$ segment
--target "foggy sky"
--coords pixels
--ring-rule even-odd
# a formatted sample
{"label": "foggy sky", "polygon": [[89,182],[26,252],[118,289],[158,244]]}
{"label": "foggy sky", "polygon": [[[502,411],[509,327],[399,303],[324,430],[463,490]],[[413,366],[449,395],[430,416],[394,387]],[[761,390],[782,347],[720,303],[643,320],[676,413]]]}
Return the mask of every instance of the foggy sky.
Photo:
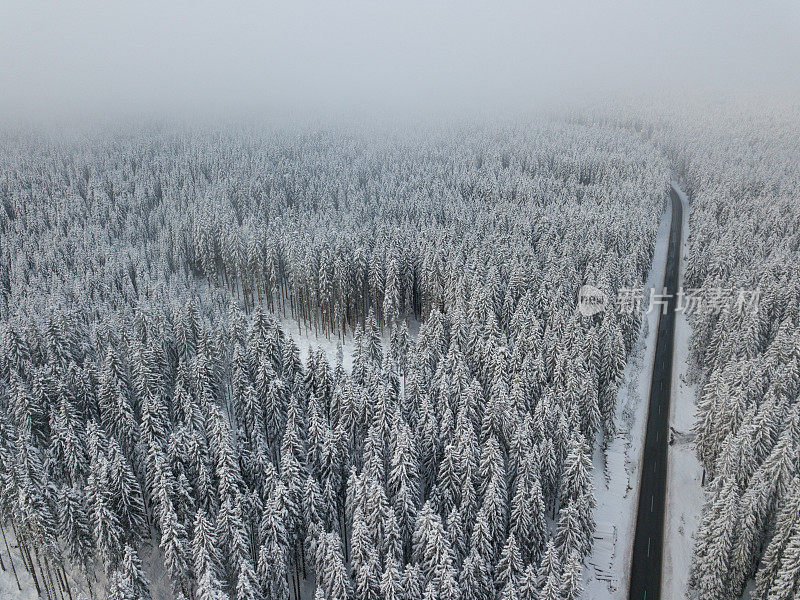
{"label": "foggy sky", "polygon": [[537,104],[579,100],[611,94],[632,95],[658,90],[707,90],[741,93],[757,90],[796,94],[800,88],[800,3],[784,1],[652,1],[466,2],[298,1],[275,2],[147,1],[49,2],[0,0],[0,108],[6,115],[107,111],[276,111],[281,110],[438,108],[525,109]]}

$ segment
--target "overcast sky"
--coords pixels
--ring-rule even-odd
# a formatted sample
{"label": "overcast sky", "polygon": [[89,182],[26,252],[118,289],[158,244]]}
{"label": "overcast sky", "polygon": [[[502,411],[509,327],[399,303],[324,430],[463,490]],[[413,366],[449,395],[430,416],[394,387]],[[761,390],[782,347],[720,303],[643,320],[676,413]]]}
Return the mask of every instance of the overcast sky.
{"label": "overcast sky", "polygon": [[50,2],[2,0],[0,4],[0,108],[7,114],[34,112],[49,114],[81,108],[87,111],[278,110],[446,107],[523,108],[556,99],[575,100],[608,94],[635,94],[654,89],[722,90],[735,93],[764,90],[798,93],[800,81],[800,3],[787,1],[650,0],[515,2],[319,1],[252,2],[246,1],[146,1]]}

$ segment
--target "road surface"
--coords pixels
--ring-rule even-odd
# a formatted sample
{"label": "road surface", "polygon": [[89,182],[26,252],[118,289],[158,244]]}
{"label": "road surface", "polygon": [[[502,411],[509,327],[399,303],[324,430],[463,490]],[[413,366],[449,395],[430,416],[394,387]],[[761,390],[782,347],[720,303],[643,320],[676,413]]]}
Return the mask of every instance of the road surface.
{"label": "road surface", "polygon": [[[664,282],[667,304],[666,311],[659,315],[656,346],[649,401],[646,434],[642,457],[640,488],[630,577],[629,600],[656,600],[660,598],[662,568],[663,540],[667,470],[667,453],[675,319],[675,307],[681,250],[682,226],[682,203],[674,188],[669,188],[672,207],[671,222]],[[656,302],[654,310],[660,309]]]}

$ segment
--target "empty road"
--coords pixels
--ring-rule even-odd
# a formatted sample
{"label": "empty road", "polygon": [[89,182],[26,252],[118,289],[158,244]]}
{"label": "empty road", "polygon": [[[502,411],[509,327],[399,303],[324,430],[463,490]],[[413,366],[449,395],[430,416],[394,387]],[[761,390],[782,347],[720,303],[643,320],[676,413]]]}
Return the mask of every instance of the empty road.
{"label": "empty road", "polygon": [[681,250],[682,226],[682,202],[672,187],[670,193],[672,205],[671,222],[664,282],[668,297],[666,313],[659,314],[656,348],[650,391],[645,442],[642,457],[640,488],[630,577],[629,600],[659,600],[661,587],[665,500],[666,495],[668,430],[671,386],[675,321],[675,308]]}

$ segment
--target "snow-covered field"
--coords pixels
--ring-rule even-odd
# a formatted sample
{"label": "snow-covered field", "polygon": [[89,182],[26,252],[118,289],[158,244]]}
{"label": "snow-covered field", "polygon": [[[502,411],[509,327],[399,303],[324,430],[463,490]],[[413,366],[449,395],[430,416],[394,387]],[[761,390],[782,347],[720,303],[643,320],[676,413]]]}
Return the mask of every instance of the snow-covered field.
{"label": "snow-covered field", "polygon": [[[686,596],[693,545],[692,535],[696,529],[703,498],[701,485],[702,469],[696,457],[691,429],[695,421],[695,402],[696,386],[688,382],[689,344],[692,331],[684,312],[677,312],[673,369],[670,425],[673,429],[674,442],[668,449],[668,473],[665,524],[665,542],[663,572],[663,600],[683,600]],[[684,207],[683,238],[685,247],[689,225],[689,203],[684,193],[680,192]],[[680,269],[680,281],[683,281],[686,255],[683,254]]]}
{"label": "snow-covered field", "polygon": [[[630,563],[634,536],[642,449],[645,432],[647,396],[649,391],[655,352],[658,314],[656,310],[647,312],[647,299],[642,304],[644,318],[638,341],[629,357],[624,374],[624,382],[620,389],[617,413],[617,435],[608,446],[605,455],[600,447],[595,449],[593,474],[597,506],[595,517],[597,524],[594,547],[587,560],[587,567],[584,576],[584,598],[591,600],[627,598]],[[660,222],[652,267],[645,285],[646,290],[658,286],[663,281],[671,218],[671,213],[667,206]]]}

